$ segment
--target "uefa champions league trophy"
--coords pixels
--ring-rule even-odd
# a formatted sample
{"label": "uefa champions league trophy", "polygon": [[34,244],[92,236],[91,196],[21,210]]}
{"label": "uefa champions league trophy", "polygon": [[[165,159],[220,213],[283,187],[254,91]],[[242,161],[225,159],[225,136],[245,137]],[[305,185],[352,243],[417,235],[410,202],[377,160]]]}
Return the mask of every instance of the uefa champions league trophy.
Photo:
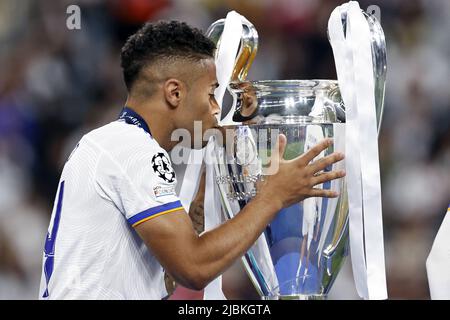
{"label": "uefa champions league trophy", "polygon": [[[214,166],[222,207],[226,218],[232,218],[258,193],[258,186],[270,172],[270,156],[279,134],[283,134],[288,138],[284,159],[292,159],[302,154],[322,139],[333,138],[334,143],[314,160],[344,148],[346,111],[336,80],[282,80],[244,81],[256,53],[259,36],[251,23],[244,19],[240,47],[228,89],[234,98],[234,104],[231,111],[233,122],[224,126],[227,132],[224,141],[216,141],[214,153],[217,162]],[[247,273],[262,299],[288,299],[309,300],[326,298],[348,254],[349,232],[349,212],[345,178],[317,185],[316,188],[331,189],[339,193],[338,199],[310,198],[281,210],[242,259]],[[370,24],[378,129],[381,119],[383,106],[386,68],[386,49],[383,31],[375,17],[364,15]],[[224,18],[212,24],[206,33],[218,44],[224,28]],[[324,171],[343,169],[343,162],[331,166]]]}

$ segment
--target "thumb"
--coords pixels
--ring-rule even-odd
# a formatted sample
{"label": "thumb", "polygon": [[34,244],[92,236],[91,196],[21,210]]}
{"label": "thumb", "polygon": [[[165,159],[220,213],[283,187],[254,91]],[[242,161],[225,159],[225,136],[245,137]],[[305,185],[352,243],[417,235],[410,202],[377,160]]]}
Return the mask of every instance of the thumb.
{"label": "thumb", "polygon": [[278,151],[279,159],[282,160],[284,155],[287,143],[287,139],[285,135],[283,134],[279,134],[277,144],[275,150],[277,150]]}
{"label": "thumb", "polygon": [[279,134],[275,147],[274,149],[273,147],[271,154],[269,158],[268,166],[265,168],[264,173],[266,175],[272,175],[277,173],[281,162],[283,160],[283,156],[286,148],[287,140],[286,136],[282,134]]}

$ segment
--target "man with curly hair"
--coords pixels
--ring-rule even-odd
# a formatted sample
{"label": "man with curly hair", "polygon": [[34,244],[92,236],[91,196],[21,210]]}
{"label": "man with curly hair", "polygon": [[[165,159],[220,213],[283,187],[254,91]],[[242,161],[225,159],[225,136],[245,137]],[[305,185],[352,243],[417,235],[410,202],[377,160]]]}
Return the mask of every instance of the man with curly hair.
{"label": "man with curly hair", "polygon": [[[61,175],[43,255],[43,271],[39,296],[43,299],[164,299],[168,294],[164,279],[165,271],[178,283],[192,289],[200,290],[222,273],[252,245],[279,211],[308,197],[337,197],[335,192],[313,188],[318,184],[344,176],[344,172],[330,172],[314,175],[331,164],[343,159],[343,155],[334,153],[316,162],[310,163],[319,153],[330,145],[331,141],[325,140],[298,158],[286,162],[281,156],[272,160],[279,164],[278,172],[268,177],[256,196],[236,217],[209,231],[198,235],[175,192],[176,180],[168,153],[179,141],[171,141],[171,133],[177,129],[186,129],[194,138],[194,121],[202,121],[203,132],[217,126],[216,117],[220,110],[213,94],[218,85],[213,55],[215,45],[198,30],[181,22],[148,23],[128,39],[122,50],[121,60],[128,98],[118,120],[85,134],[68,159]],[[284,153],[286,138],[281,134],[277,146],[280,156]]]}

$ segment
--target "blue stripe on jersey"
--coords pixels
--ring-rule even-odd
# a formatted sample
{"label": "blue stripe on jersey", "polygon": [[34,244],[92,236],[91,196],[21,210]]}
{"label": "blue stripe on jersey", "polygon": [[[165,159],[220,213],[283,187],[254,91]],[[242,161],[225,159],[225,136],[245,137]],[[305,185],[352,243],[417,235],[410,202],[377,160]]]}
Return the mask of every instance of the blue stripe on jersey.
{"label": "blue stripe on jersey", "polygon": [[181,202],[179,201],[180,200],[168,203],[155,207],[146,210],[139,213],[128,219],[128,223],[134,227],[143,222],[150,219],[150,218],[166,213],[172,212],[178,210],[183,209]]}
{"label": "blue stripe on jersey", "polygon": [[62,205],[64,193],[64,188],[65,180],[60,183],[56,212],[55,213],[53,225],[51,232],[47,234],[44,249],[45,258],[44,269],[45,276],[46,282],[46,289],[43,295],[44,299],[49,296],[48,285],[53,272],[54,264],[55,247],[55,243],[59,226],[61,213],[62,209]]}

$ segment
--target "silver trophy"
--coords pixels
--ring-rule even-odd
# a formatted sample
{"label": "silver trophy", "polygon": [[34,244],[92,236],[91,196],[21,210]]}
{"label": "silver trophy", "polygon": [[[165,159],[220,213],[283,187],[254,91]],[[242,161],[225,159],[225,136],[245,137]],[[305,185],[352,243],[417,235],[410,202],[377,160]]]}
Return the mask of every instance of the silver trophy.
{"label": "silver trophy", "polygon": [[[270,158],[279,134],[283,134],[288,138],[284,159],[292,159],[302,154],[324,138],[332,137],[335,143],[316,158],[324,157],[345,144],[345,109],[336,80],[282,80],[244,81],[256,53],[259,35],[249,21],[243,19],[243,32],[232,78],[228,89],[234,98],[233,121],[240,124],[225,126],[225,139],[217,139],[214,152],[216,180],[224,213],[227,218],[233,218],[258,193],[258,185],[264,183],[265,178],[272,171]],[[335,190],[341,195],[334,199],[310,198],[280,211],[255,243],[242,258],[246,270],[260,296],[264,299],[288,299],[309,300],[326,298],[348,254],[348,202],[345,179],[339,179],[315,187]],[[386,67],[386,49],[383,31],[375,17],[365,15],[371,26],[377,113],[378,126],[381,121],[383,107]],[[223,19],[213,23],[206,34],[218,44],[224,26]],[[342,162],[329,167],[324,171],[339,170],[345,166]]]}

